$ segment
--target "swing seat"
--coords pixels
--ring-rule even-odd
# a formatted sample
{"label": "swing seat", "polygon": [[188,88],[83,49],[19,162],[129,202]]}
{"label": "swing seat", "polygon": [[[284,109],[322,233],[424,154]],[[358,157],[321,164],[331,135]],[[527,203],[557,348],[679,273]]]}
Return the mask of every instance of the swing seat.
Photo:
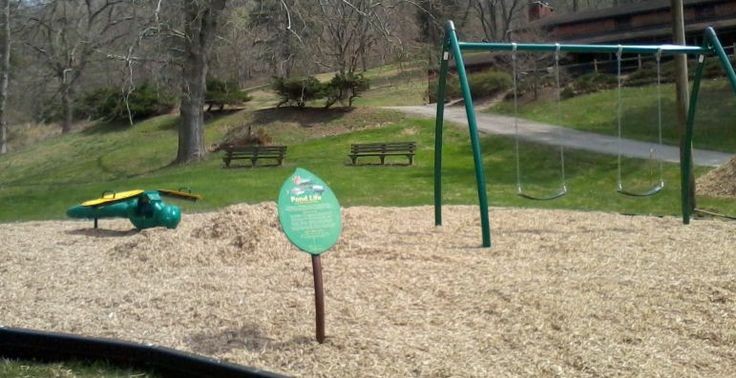
{"label": "swing seat", "polygon": [[523,192],[521,188],[518,189],[517,194],[520,197],[531,200],[543,201],[552,200],[565,196],[567,193],[567,187],[563,186],[559,192],[555,194],[548,196],[539,197],[528,194]]}
{"label": "swing seat", "polygon": [[620,183],[617,187],[617,192],[621,194],[633,197],[645,197],[652,196],[658,193],[664,189],[665,185],[664,181],[660,181],[657,185],[644,192],[640,193],[633,192],[626,190]]}

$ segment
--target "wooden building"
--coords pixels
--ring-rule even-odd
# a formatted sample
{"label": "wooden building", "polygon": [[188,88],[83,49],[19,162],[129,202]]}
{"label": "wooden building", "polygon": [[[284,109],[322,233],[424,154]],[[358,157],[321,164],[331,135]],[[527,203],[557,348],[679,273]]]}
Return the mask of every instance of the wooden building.
{"label": "wooden building", "polygon": [[[558,16],[546,8],[550,3],[538,1],[529,4],[530,28],[542,31],[541,35],[546,35],[548,41],[571,43],[672,43],[672,29],[671,0],[650,0],[611,8],[582,11]],[[684,0],[685,20],[688,44],[700,44],[706,27],[711,26],[715,28],[724,45],[729,45],[736,41],[736,0]]]}
{"label": "wooden building", "polygon": [[[554,3],[547,1],[529,1],[527,11],[529,22],[527,27],[512,34],[512,39],[521,42],[550,42],[589,44],[665,44],[672,43],[671,0],[646,0],[636,3],[602,9],[582,11],[560,15],[554,12]],[[700,45],[703,41],[703,34],[706,27],[713,26],[728,53],[734,53],[736,42],[736,0],[684,0],[684,5],[687,41],[691,45]],[[465,62],[468,72],[483,71],[498,64],[498,58],[490,54],[476,53],[466,55]],[[580,63],[580,71],[598,69],[594,63],[595,59],[612,61],[613,54],[566,54],[566,63]],[[428,74],[433,77],[437,74],[436,69],[431,69]],[[615,66],[609,65],[601,69],[610,71]],[[450,70],[455,71],[453,60],[450,64]],[[634,65],[641,65],[640,58]]]}

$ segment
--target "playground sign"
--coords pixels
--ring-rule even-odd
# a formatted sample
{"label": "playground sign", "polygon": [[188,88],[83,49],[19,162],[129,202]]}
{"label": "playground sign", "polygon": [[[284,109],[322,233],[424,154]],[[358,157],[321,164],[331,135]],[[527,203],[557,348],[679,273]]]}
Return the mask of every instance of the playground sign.
{"label": "playground sign", "polygon": [[288,239],[296,246],[302,250],[313,255],[320,255],[332,247],[338,239],[341,231],[341,224],[340,205],[335,195],[325,183],[312,173],[302,168],[297,168],[293,175],[286,180],[281,188],[278,203],[279,220]]}
{"label": "playground sign", "polygon": [[278,215],[283,231],[292,244],[311,255],[314,279],[316,320],[316,338],[319,343],[323,343],[325,338],[324,315],[324,295],[320,255],[330,249],[338,240],[341,230],[341,215],[339,202],[329,187],[315,175],[305,169],[297,168],[295,172],[285,181],[280,190],[278,202]]}

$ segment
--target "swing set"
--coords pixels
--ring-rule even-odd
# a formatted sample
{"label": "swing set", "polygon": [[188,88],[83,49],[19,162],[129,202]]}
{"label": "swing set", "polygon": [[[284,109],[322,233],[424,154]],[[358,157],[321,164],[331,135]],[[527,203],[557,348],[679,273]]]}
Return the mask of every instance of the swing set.
{"label": "swing set", "polygon": [[490,226],[485,178],[475,113],[463,59],[462,51],[511,51],[512,72],[517,188],[517,196],[533,200],[552,200],[565,196],[568,192],[565,174],[564,147],[560,144],[560,187],[546,194],[531,194],[522,184],[519,142],[518,111],[517,52],[554,53],[554,78],[556,89],[557,113],[560,118],[560,53],[615,53],[617,65],[617,103],[616,118],[618,142],[617,173],[616,191],[621,194],[634,197],[647,197],[659,193],[665,186],[662,174],[662,160],[657,158],[656,147],[650,148],[650,158],[658,161],[659,179],[650,189],[639,192],[625,188],[622,179],[622,155],[621,151],[622,137],[622,54],[651,54],[656,58],[656,77],[658,146],[662,147],[661,57],[665,56],[684,55],[696,55],[698,63],[694,73],[685,133],[682,139],[680,167],[681,179],[681,206],[683,223],[688,224],[695,210],[692,198],[692,145],[695,114],[700,85],[707,56],[716,56],[725,70],[732,89],[736,94],[736,74],[713,28],[706,28],[703,46],[665,45],[593,45],[571,44],[495,43],[459,42],[453,21],[448,21],[445,30],[438,85],[435,138],[434,198],[435,214],[435,225],[442,225],[442,193],[441,189],[442,163],[442,142],[446,86],[450,56],[454,59],[463,97],[469,127],[470,141],[473,155],[481,221],[482,247],[491,247]]}

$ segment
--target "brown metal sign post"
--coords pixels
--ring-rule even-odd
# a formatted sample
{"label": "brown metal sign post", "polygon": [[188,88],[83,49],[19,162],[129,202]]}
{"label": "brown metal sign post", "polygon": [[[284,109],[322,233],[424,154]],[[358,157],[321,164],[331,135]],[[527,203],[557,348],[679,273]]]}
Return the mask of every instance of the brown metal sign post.
{"label": "brown metal sign post", "polygon": [[325,338],[325,325],[324,296],[321,260],[319,255],[312,255],[312,261],[314,281],[315,299],[316,321],[316,339],[320,344],[324,342]]}

